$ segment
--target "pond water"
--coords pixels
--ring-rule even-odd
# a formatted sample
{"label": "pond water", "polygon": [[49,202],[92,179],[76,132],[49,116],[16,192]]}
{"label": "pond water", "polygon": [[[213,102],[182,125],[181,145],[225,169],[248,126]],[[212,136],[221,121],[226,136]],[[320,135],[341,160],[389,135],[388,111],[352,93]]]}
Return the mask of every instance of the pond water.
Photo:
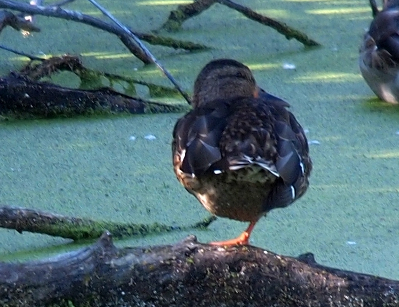
{"label": "pond water", "polygon": [[[182,31],[168,35],[177,38],[206,44],[214,48],[205,52],[190,53],[157,46],[147,45],[185,90],[191,91],[196,74],[210,59],[228,57],[242,61],[252,69],[258,82],[265,90],[288,101],[296,117],[307,131],[314,167],[308,193],[290,207],[272,212],[258,223],[252,235],[252,244],[282,254],[294,256],[308,252],[314,253],[319,263],[345,269],[399,279],[399,178],[399,109],[377,100],[360,75],[357,64],[358,48],[364,32],[372,19],[367,0],[343,1],[278,0],[274,1],[249,0],[240,2],[262,13],[276,18],[304,32],[322,44],[322,48],[306,49],[294,40],[288,41],[274,30],[247,19],[238,13],[220,5],[215,5],[204,13],[184,23]],[[173,225],[188,225],[208,216],[207,212],[176,180],[172,170],[170,145],[173,126],[180,114],[120,116],[0,122],[0,204],[27,207],[72,216],[127,222],[147,223],[158,222]],[[85,66],[166,85],[170,84],[154,66],[143,67],[115,37],[97,30],[70,22],[37,16],[36,21],[43,31],[26,37],[11,29],[6,29],[2,35],[2,44],[32,54],[81,54]],[[49,255],[75,246],[67,240],[3,229],[0,233],[0,260],[30,259]],[[103,3],[122,22],[143,33],[158,27],[165,21],[170,11],[183,1],[118,1]],[[184,231],[117,242],[118,246],[134,246],[174,243],[193,233],[203,242],[235,237],[246,228],[247,224],[219,218],[205,231]],[[21,66],[25,59],[0,50],[0,68],[2,75]],[[73,8],[100,18],[100,14],[87,2]],[[284,64],[294,64],[296,69],[284,69]],[[156,137],[148,140],[148,134]],[[183,98],[175,103],[184,103]]]}

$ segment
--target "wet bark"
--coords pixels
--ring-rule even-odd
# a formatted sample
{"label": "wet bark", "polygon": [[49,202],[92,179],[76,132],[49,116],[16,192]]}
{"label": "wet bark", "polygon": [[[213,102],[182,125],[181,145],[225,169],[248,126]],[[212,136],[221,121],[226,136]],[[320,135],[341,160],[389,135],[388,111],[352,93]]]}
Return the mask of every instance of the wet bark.
{"label": "wet bark", "polygon": [[265,25],[273,28],[288,39],[295,39],[304,45],[309,47],[321,45],[319,43],[311,39],[304,33],[291,27],[286,24],[273,19],[258,13],[247,7],[228,0],[197,0],[192,3],[178,6],[176,10],[171,11],[167,21],[163,24],[162,28],[169,31],[176,31],[180,29],[182,24],[188,19],[196,16],[206,10],[214,4],[219,3],[224,5],[241,13],[248,18]]}
{"label": "wet bark", "polygon": [[98,242],[86,248],[39,262],[30,262],[18,264],[0,263],[0,306],[149,306],[282,306],[287,307],[316,306],[399,306],[399,282],[373,276],[324,267],[316,264],[311,256],[307,255],[297,258],[286,257],[251,246],[239,246],[225,248],[198,243],[194,237],[189,237],[185,241],[172,245],[118,249],[113,244],[109,233],[105,233]]}
{"label": "wet bark", "polygon": [[[15,1],[0,0],[0,8],[15,10],[28,14],[40,15],[64,19],[86,24],[95,28],[106,31],[117,36],[126,47],[133,54],[145,64],[149,64],[153,63],[132,39],[117,26],[85,14],[75,11],[63,9],[61,6],[37,6],[26,3],[22,3]],[[189,51],[200,51],[210,49],[207,46],[188,41],[184,41],[158,35],[151,33],[142,33],[133,31],[131,32],[139,38],[153,45],[159,45],[176,49],[183,49]],[[7,25],[17,30],[24,30],[30,32],[38,32],[42,29],[21,17],[9,11],[4,10],[0,12],[0,33]]]}
{"label": "wet bark", "polygon": [[27,232],[38,233],[70,239],[75,241],[93,239],[98,239],[105,230],[112,232],[114,238],[122,239],[137,236],[143,236],[164,233],[174,231],[193,229],[206,229],[217,217],[211,216],[206,218],[192,225],[167,225],[158,223],[148,224],[126,223],[107,221],[95,220],[84,218],[71,217],[25,208],[4,206],[0,208],[0,228],[14,229],[20,233]]}
{"label": "wet bark", "polygon": [[267,26],[271,27],[281,34],[285,36],[287,40],[295,39],[301,43],[305,46],[309,47],[320,46],[320,44],[314,40],[309,38],[306,34],[283,23],[276,20],[260,14],[254,11],[249,8],[235,3],[229,0],[218,0],[218,2],[231,8],[236,10],[241,13],[248,18]]}
{"label": "wet bark", "polygon": [[[174,105],[145,100],[118,92],[102,85],[102,80],[106,79],[109,83],[123,83],[128,85],[126,91],[136,93],[136,84],[146,86],[151,96],[172,95],[178,93],[175,89],[98,71],[91,70],[83,66],[78,57],[69,55],[44,59],[36,58],[28,63],[21,71],[11,73],[7,76],[0,78],[0,116],[4,119],[12,118],[25,119],[31,118],[68,117],[80,115],[125,113],[138,114],[182,112],[187,111],[188,106]],[[90,90],[68,88],[41,81],[44,77],[48,77],[60,71],[69,71],[80,79],[80,86],[84,88],[90,88]]]}
{"label": "wet bark", "polygon": [[3,118],[16,118],[20,119],[35,118],[68,117],[80,115],[103,114],[128,113],[133,114],[183,112],[182,106],[164,104],[156,102],[152,102],[132,97],[116,92],[109,88],[103,88],[96,90],[83,90],[66,88],[48,83],[32,81],[17,75],[11,75],[4,78],[0,78],[0,116]]}
{"label": "wet bark", "polygon": [[179,5],[176,10],[171,11],[167,21],[163,24],[162,29],[169,31],[176,31],[180,29],[182,24],[188,19],[194,17],[198,15],[213,5],[218,0],[197,0],[192,3],[187,4],[183,5]]}

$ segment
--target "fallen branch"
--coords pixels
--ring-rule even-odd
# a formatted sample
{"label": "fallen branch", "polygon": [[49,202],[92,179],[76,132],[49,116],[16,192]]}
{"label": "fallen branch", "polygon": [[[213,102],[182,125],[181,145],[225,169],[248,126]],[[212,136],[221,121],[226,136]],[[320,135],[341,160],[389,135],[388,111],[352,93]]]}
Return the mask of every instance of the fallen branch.
{"label": "fallen branch", "polygon": [[[59,6],[38,6],[14,1],[0,0],[0,8],[15,10],[26,14],[47,16],[80,22],[116,35],[120,38],[123,44],[135,55],[146,64],[152,63],[142,52],[126,33],[125,33],[117,26],[85,14],[75,11],[63,9]],[[158,35],[141,33],[132,31],[138,38],[154,45],[160,45],[177,49],[182,49],[190,51],[197,51],[210,49],[207,46],[187,41],[176,40],[172,38],[164,37]],[[11,14],[13,13],[5,11],[3,14]],[[40,30],[36,26],[35,29]],[[8,17],[10,21],[12,19]]]}
{"label": "fallen branch", "polygon": [[[96,71],[85,68],[78,57],[66,55],[61,57],[54,57],[44,60],[32,61],[19,72],[13,72],[8,76],[0,79],[0,115],[4,118],[16,118],[20,119],[65,116],[69,117],[78,115],[127,113],[134,114],[144,114],[161,113],[182,112],[187,110],[187,106],[166,104],[130,97],[136,94],[135,84],[147,86],[152,96],[176,95],[178,91],[174,89],[133,79],[128,77],[123,77]],[[49,77],[58,71],[70,71],[77,75],[81,80],[80,89],[65,88],[51,83],[39,82],[44,77]],[[104,88],[102,81],[105,77],[111,85],[123,83],[127,85],[125,89],[126,94],[117,92],[111,88]]]}
{"label": "fallen branch", "polygon": [[273,28],[277,31],[282,34],[288,39],[295,39],[304,45],[309,47],[314,46],[320,46],[319,43],[311,39],[305,34],[283,23],[263,15],[259,14],[247,7],[240,5],[229,0],[196,0],[192,3],[184,5],[179,5],[177,9],[171,12],[167,21],[163,24],[162,28],[171,31],[176,31],[180,29],[184,21],[197,15],[198,15],[211,6],[216,3],[220,3],[241,13],[251,19],[262,24]]}
{"label": "fallen branch", "polygon": [[9,307],[54,306],[94,306],[98,307],[113,306],[207,306],[247,306],[322,307],[329,306],[352,307],[374,307],[378,306],[393,307],[399,306],[399,282],[369,275],[323,267],[312,261],[305,261],[301,258],[314,259],[310,256],[295,258],[283,256],[251,246],[241,246],[225,248],[198,243],[195,237],[190,237],[183,241],[174,245],[117,249],[113,244],[109,233],[104,233],[98,242],[89,247],[38,262],[29,262],[20,264],[0,263],[0,305]]}
{"label": "fallen branch", "polygon": [[16,75],[5,78],[0,78],[0,114],[3,119],[14,118],[20,119],[43,118],[47,118],[63,116],[68,117],[79,115],[106,114],[118,114],[122,113],[139,114],[181,112],[186,108],[179,105],[171,105],[134,98],[114,91],[108,88],[104,88],[96,90],[81,90],[64,88],[59,86],[48,83],[34,82]]}
{"label": "fallen branch", "polygon": [[40,32],[40,29],[34,25],[29,21],[19,16],[17,16],[10,12],[6,11],[0,11],[0,33],[6,26],[10,26],[13,28],[18,31],[22,31],[21,30],[29,32]]}
{"label": "fallen branch", "polygon": [[[27,78],[32,81],[39,81],[45,77],[49,77],[53,74],[60,71],[70,71],[80,78],[80,89],[95,90],[104,87],[102,79],[106,79],[111,88],[116,83],[125,83],[129,85],[124,88],[124,92],[121,94],[136,95],[135,85],[139,84],[147,87],[151,97],[164,96],[171,96],[178,95],[180,92],[175,88],[163,86],[139,80],[129,77],[117,75],[85,68],[78,56],[66,55],[59,57],[52,57],[47,59],[43,59],[31,56],[32,55],[23,54],[23,55],[33,59],[23,68],[17,73],[11,73],[12,77],[17,75],[23,78]],[[184,93],[186,97],[189,94]],[[180,106],[177,111],[181,110]]]}
{"label": "fallen branch", "polygon": [[173,226],[156,223],[152,224],[139,224],[129,223],[129,224],[106,221],[97,221],[89,219],[70,217],[29,209],[4,206],[6,207],[0,207],[0,228],[13,229],[21,233],[26,232],[45,234],[75,240],[98,239],[105,230],[107,230],[113,233],[113,237],[120,239],[135,236],[144,236],[152,234],[159,234],[174,231],[194,229],[205,229],[217,218],[212,216],[205,219],[195,224],[186,226]]}
{"label": "fallen branch", "polygon": [[175,87],[185,99],[189,105],[191,103],[189,96],[181,89],[179,85],[173,77],[169,72],[155,57],[150,51],[141,41],[138,37],[123,24],[118,20],[108,11],[98,3],[94,0],[89,0],[92,4],[96,6],[102,13],[110,19],[125,33],[135,42],[144,53],[148,59],[158,67],[168,79],[172,82]]}
{"label": "fallen branch", "polygon": [[161,28],[167,31],[177,31],[181,29],[181,25],[188,19],[194,17],[198,15],[213,5],[218,0],[196,0],[190,4],[179,5],[176,10],[171,11],[167,21],[163,24]]}
{"label": "fallen branch", "polygon": [[229,0],[218,0],[218,2],[231,8],[241,13],[247,17],[264,25],[271,27],[281,34],[285,36],[288,40],[295,39],[307,47],[320,46],[319,43],[311,39],[305,34],[300,31],[293,28],[284,23],[278,21],[263,15],[259,14],[252,10],[244,6],[235,3]]}
{"label": "fallen branch", "polygon": [[[154,63],[165,75],[169,79],[184,98],[190,105],[190,97],[181,89],[179,85],[173,77],[153,55],[141,41],[139,35],[130,30],[116,19],[104,8],[95,1],[91,0],[89,1],[96,6],[104,14],[110,18],[116,25],[115,27],[94,18],[81,13],[63,9],[59,6],[53,6],[45,7],[36,4],[29,7],[38,8],[41,13],[46,16],[54,16],[52,15],[55,11],[56,13],[55,17],[59,17],[64,18],[68,16],[66,19],[70,19],[89,24],[96,27],[99,27],[117,35],[120,39],[131,52],[144,63],[147,64]],[[9,17],[4,20],[10,20],[10,23],[4,23],[4,25],[10,25],[16,28],[20,24],[13,25],[12,22],[17,23],[20,19],[15,16],[11,19],[9,15],[13,14],[9,12],[5,12],[3,13]],[[23,9],[17,4],[11,3],[13,9]],[[0,27],[3,23],[1,21],[1,14],[0,17]],[[172,45],[177,47],[177,41]],[[168,38],[167,41],[170,41],[174,39]],[[192,42],[189,47],[193,47]],[[161,41],[165,43],[166,39]],[[152,42],[156,39],[153,37]],[[24,9],[24,13],[26,9],[25,6]],[[60,11],[63,13],[59,15]],[[148,37],[149,35],[144,36]]]}

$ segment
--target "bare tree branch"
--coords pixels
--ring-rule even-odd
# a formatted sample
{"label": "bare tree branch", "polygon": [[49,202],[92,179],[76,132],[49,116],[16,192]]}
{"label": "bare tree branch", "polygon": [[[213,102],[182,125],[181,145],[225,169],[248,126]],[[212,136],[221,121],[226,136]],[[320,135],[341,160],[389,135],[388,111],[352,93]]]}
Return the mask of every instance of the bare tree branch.
{"label": "bare tree branch", "polygon": [[[139,51],[137,46],[126,33],[125,33],[118,27],[88,15],[86,15],[76,11],[64,9],[58,6],[37,6],[19,2],[4,0],[0,0],[0,8],[15,10],[28,14],[36,15],[40,15],[70,20],[86,24],[113,34],[117,35],[129,50],[134,54]],[[200,44],[176,40],[155,35],[136,32],[132,31],[137,37],[152,44],[167,46],[176,49],[183,49],[191,51],[206,50],[210,48]],[[141,60],[145,63],[153,63],[145,57]]]}
{"label": "bare tree branch", "polygon": [[191,103],[189,96],[181,89],[179,85],[173,77],[169,72],[155,57],[150,51],[141,41],[137,36],[124,25],[119,21],[109,12],[94,0],[89,0],[92,4],[96,6],[101,12],[109,18],[125,33],[134,40],[134,41],[148,58],[157,66],[172,83],[182,96],[184,97],[188,104],[192,104]]}
{"label": "bare tree branch", "polygon": [[217,2],[217,0],[194,0],[194,2],[187,4],[179,5],[176,10],[171,11],[167,21],[163,24],[161,28],[170,31],[176,31],[180,29],[182,24],[188,19],[197,16]]}
{"label": "bare tree branch", "polygon": [[6,26],[10,26],[13,28],[18,31],[22,30],[30,32],[39,32],[40,30],[39,28],[34,25],[29,21],[21,17],[17,16],[12,13],[8,11],[0,11],[0,33]]}
{"label": "bare tree branch", "polygon": [[304,45],[310,47],[317,46],[321,45],[315,41],[311,39],[305,34],[291,27],[286,24],[273,19],[263,15],[259,14],[252,10],[247,7],[240,5],[229,0],[218,0],[218,2],[231,8],[241,13],[247,17],[251,19],[267,26],[271,27],[281,34],[285,36],[288,40],[291,39],[295,39]]}
{"label": "bare tree branch", "polygon": [[201,13],[217,2],[235,10],[241,13],[247,17],[262,24],[273,28],[277,31],[282,34],[288,39],[295,39],[306,46],[320,46],[319,43],[311,39],[305,34],[291,27],[286,24],[263,15],[259,14],[247,7],[240,5],[229,0],[196,0],[192,3],[179,5],[176,10],[172,11],[171,12],[168,19],[161,28],[171,31],[179,30],[184,21]]}
{"label": "bare tree branch", "polygon": [[27,231],[27,232],[38,233],[72,239],[76,241],[86,239],[98,239],[104,231],[107,230],[113,233],[113,237],[118,238],[126,238],[134,236],[145,236],[151,234],[157,234],[175,231],[193,229],[205,229],[217,218],[212,216],[192,225],[182,226],[173,226],[156,223],[152,224],[119,223],[108,221],[97,221],[89,219],[70,217],[30,209],[4,206],[0,208],[0,227],[10,229],[14,229],[21,233]]}

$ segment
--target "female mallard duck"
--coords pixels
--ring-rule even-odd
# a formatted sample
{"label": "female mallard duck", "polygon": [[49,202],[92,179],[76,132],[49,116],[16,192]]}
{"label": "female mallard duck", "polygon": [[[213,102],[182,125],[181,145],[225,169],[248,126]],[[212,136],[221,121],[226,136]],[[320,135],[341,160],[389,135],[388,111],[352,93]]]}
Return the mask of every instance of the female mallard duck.
{"label": "female mallard duck", "polygon": [[375,17],[371,24],[367,33],[365,34],[363,42],[360,48],[359,63],[360,70],[364,79],[375,94],[381,99],[387,102],[397,104],[399,101],[399,0],[384,0],[384,6],[382,11],[379,12],[374,0],[369,0]]}
{"label": "female mallard duck", "polygon": [[267,93],[258,87],[252,74],[248,67],[234,60],[222,59],[212,61],[203,68],[195,81],[193,101],[193,110],[177,121],[174,129],[172,146],[174,170],[177,178],[187,190],[197,198],[207,210],[216,215],[250,223],[248,229],[236,239],[212,243],[220,245],[248,244],[250,234],[258,219],[274,208],[286,207],[304,194],[308,186],[308,179],[312,166],[306,137],[302,128],[292,113],[287,110],[288,103]]}

